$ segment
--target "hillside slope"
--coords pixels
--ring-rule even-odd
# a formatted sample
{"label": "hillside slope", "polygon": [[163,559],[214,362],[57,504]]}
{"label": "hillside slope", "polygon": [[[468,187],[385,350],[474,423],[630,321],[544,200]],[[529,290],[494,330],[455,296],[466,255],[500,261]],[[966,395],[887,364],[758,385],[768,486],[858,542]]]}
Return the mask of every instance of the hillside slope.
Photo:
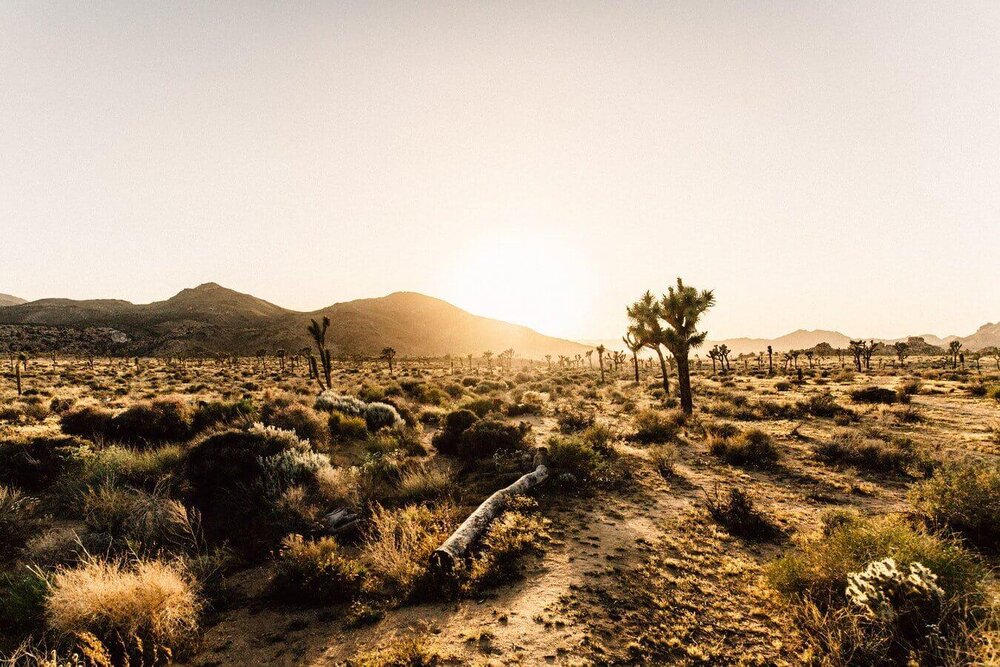
{"label": "hillside slope", "polygon": [[522,357],[580,353],[587,348],[574,342],[544,336],[526,327],[476,316],[441,300],[411,292],[401,292],[382,297],[335,304],[311,313],[294,312],[260,299],[210,283],[182,291],[168,300],[139,305],[119,300],[89,300],[47,299],[6,307],[0,313],[6,340],[0,339],[0,347],[45,351],[65,348],[53,334],[53,326],[66,329],[66,341],[73,340],[73,350],[79,350],[79,330],[100,330],[103,343],[94,353],[159,354],[254,353],[258,350],[296,350],[311,344],[305,329],[311,319],[326,316],[332,319],[328,342],[336,355],[371,355],[390,345],[403,356],[478,355],[487,350],[497,353],[512,347]]}
{"label": "hillside slope", "polygon": [[0,293],[0,307],[4,307],[26,303],[26,300],[18,297],[14,296],[8,294]]}

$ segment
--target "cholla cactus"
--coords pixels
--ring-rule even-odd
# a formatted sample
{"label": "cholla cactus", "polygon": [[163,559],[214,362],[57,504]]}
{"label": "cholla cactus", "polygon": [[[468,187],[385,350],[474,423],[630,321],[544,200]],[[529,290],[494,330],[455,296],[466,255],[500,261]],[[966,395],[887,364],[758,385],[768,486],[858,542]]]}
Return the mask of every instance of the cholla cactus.
{"label": "cholla cactus", "polygon": [[905,572],[900,572],[893,557],[870,563],[863,571],[848,574],[848,586],[845,592],[849,602],[867,616],[884,621],[891,621],[902,615],[917,613],[922,616],[938,607],[945,592],[936,584],[937,576],[929,568],[918,562],[910,563]]}
{"label": "cholla cactus", "polygon": [[329,411],[336,411],[349,416],[361,416],[366,407],[366,403],[354,397],[339,394],[330,390],[321,393],[317,398],[314,407],[318,410]]}

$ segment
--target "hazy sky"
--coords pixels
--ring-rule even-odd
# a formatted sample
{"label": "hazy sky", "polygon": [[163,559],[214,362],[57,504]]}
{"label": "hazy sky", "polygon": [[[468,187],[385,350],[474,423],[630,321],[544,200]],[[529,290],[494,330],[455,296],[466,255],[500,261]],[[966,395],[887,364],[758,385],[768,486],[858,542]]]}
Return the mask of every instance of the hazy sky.
{"label": "hazy sky", "polygon": [[625,304],[647,289],[662,290],[677,276],[717,292],[718,304],[706,323],[712,337],[778,335],[796,328],[835,328],[852,335],[965,334],[1000,315],[1000,2],[960,2],[467,2],[443,3],[63,2],[2,0],[0,15],[0,291],[26,297],[117,297],[146,303],[209,280],[300,310],[407,289],[438,296],[475,312],[527,324],[549,334],[586,338],[621,335]]}

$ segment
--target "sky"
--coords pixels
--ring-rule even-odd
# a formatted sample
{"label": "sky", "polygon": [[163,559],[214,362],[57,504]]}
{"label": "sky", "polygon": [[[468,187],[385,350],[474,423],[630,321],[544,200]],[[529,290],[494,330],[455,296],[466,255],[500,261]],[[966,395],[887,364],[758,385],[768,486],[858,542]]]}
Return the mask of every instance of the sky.
{"label": "sky", "polygon": [[711,337],[776,336],[798,328],[836,329],[853,336],[965,335],[1000,316],[1000,38],[1000,3],[990,2],[358,2],[60,2],[4,0],[0,13],[0,291],[24,297],[119,298],[148,303],[209,280],[300,311],[403,290],[427,293],[472,311],[569,338],[618,338],[626,325],[625,306],[648,289],[661,293],[678,275],[699,288],[714,288],[718,303],[704,320]]}

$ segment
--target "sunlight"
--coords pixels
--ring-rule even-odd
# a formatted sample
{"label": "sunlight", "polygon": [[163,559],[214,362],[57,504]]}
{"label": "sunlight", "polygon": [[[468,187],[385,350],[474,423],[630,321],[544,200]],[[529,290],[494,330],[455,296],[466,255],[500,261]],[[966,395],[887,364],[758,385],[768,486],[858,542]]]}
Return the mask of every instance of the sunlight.
{"label": "sunlight", "polygon": [[574,247],[550,237],[539,235],[510,239],[492,235],[478,239],[465,247],[457,258],[449,290],[451,302],[476,314],[525,325],[549,335],[568,336],[580,329],[582,313],[578,305],[585,278],[584,259]]}

